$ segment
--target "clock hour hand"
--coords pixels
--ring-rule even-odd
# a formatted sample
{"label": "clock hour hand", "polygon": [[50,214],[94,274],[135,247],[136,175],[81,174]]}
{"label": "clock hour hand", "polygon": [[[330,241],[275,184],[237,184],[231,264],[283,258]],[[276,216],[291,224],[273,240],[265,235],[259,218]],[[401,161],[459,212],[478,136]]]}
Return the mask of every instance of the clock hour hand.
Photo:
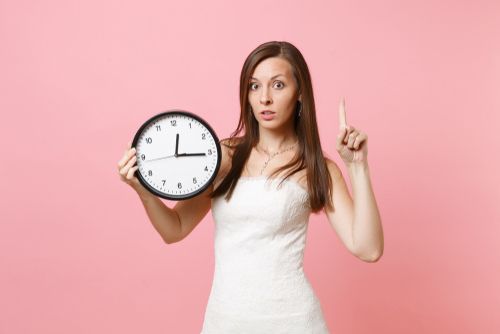
{"label": "clock hour hand", "polygon": [[182,154],[177,154],[177,157],[188,156],[206,156],[206,153],[180,153]]}

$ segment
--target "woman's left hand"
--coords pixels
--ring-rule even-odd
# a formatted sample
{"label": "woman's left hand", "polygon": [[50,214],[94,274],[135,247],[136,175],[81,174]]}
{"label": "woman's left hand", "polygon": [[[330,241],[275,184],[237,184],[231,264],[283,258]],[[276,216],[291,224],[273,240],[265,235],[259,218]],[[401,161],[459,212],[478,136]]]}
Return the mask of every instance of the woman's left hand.
{"label": "woman's left hand", "polygon": [[357,129],[352,126],[347,125],[346,121],[345,102],[343,98],[339,107],[339,128],[340,132],[337,136],[336,145],[336,149],[342,159],[346,164],[359,163],[367,163],[367,142],[368,138],[366,134]]}

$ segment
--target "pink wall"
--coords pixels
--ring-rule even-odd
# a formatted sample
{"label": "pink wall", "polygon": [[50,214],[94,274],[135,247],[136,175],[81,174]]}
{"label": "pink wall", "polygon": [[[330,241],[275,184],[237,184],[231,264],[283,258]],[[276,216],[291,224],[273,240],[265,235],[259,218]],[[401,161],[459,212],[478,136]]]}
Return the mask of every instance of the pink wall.
{"label": "pink wall", "polygon": [[500,178],[499,173],[500,131],[500,5],[498,1],[308,1],[273,1],[234,2],[218,0],[209,2],[123,1],[52,1],[1,0],[0,5],[0,123],[3,146],[0,233],[0,333],[199,333],[213,274],[213,223],[210,213],[185,241],[166,246],[151,225],[136,194],[118,179],[116,164],[139,125],[152,115],[170,108],[181,108],[198,113],[212,124],[221,138],[230,134],[238,118],[238,78],[244,59],[253,48],[268,40],[289,40],[302,51],[312,72],[322,143],[332,158],[341,163],[333,145],[337,131],[337,106],[341,95],[346,97],[348,122],[368,133],[372,181],[383,220],[385,235],[385,254],[379,262],[373,264],[360,261],[345,250],[324,216],[312,216],[304,266],[323,306],[332,333],[500,333],[500,282]]}

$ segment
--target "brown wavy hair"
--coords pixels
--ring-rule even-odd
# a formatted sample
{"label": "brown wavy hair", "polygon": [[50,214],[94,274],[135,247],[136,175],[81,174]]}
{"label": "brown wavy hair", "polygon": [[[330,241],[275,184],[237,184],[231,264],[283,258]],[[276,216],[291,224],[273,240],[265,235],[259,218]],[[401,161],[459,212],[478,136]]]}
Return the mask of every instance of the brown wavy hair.
{"label": "brown wavy hair", "polygon": [[[230,169],[216,189],[211,194],[211,198],[225,194],[225,199],[229,201],[253,147],[259,142],[259,130],[258,123],[253,114],[248,98],[248,92],[250,79],[257,65],[265,59],[272,57],[280,57],[288,61],[291,65],[294,78],[297,84],[298,90],[302,95],[302,102],[297,101],[294,123],[294,127],[298,140],[298,152],[291,161],[274,172],[270,177],[280,172],[290,168],[281,182],[300,170],[306,169],[310,207],[313,212],[317,212],[326,206],[331,208],[332,186],[332,181],[329,174],[319,138],[311,77],[308,67],[302,54],[294,45],[285,41],[270,41],[260,45],[250,53],[244,63],[240,77],[240,117],[236,130],[225,140],[220,142],[232,150],[232,163]],[[298,111],[302,103],[302,109],[299,118]]]}

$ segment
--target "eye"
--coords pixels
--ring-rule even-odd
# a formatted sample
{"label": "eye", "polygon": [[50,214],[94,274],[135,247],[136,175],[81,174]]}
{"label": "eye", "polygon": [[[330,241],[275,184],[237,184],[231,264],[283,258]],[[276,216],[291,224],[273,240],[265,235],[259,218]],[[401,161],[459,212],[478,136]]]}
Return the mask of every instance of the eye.
{"label": "eye", "polygon": [[281,86],[276,88],[283,88],[284,86],[284,84],[282,82],[278,81],[276,82],[275,83],[275,84],[279,84]]}
{"label": "eye", "polygon": [[252,90],[255,90],[253,89],[254,85],[258,85],[254,82],[253,82],[249,84],[249,88]]}

